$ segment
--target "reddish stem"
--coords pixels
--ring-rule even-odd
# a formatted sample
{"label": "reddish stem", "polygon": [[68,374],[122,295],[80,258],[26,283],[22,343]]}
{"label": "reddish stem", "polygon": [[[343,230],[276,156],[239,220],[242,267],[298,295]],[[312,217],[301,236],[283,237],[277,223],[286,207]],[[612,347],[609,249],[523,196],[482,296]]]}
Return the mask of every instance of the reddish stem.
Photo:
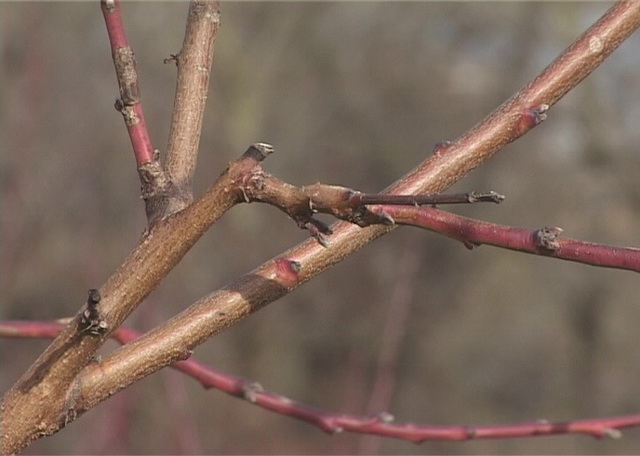
{"label": "reddish stem", "polygon": [[640,272],[640,249],[628,247],[618,247],[558,237],[562,229],[555,227],[547,227],[540,229],[523,229],[471,219],[429,207],[376,206],[371,212],[387,214],[398,224],[421,227],[461,241],[468,247],[484,244],[539,255],[547,256],[597,266],[628,270]]}
{"label": "reddish stem", "polygon": [[[175,363],[170,366],[198,380],[205,388],[215,388],[234,396],[243,398],[265,409],[305,421],[330,434],[344,431],[389,437],[420,443],[427,441],[440,440],[455,441],[479,439],[491,439],[544,436],[559,434],[584,434],[599,438],[617,438],[621,436],[620,429],[631,427],[640,427],[640,414],[598,419],[590,419],[551,423],[544,420],[515,424],[491,426],[431,426],[393,423],[393,416],[385,412],[372,416],[359,416],[334,413],[299,403],[278,394],[263,391],[261,385],[254,381],[217,371],[195,360],[191,359]],[[19,338],[53,338],[66,326],[60,322],[7,321],[0,323],[0,336]],[[136,340],[140,334],[130,328],[119,328],[110,335],[123,344]],[[86,369],[97,368],[92,363]]]}
{"label": "reddish stem", "polygon": [[123,115],[132,145],[137,165],[142,165],[152,161],[154,157],[154,151],[146,125],[143,109],[140,100],[137,71],[135,64],[135,59],[133,51],[129,44],[122,19],[120,0],[101,0],[101,6],[111,47],[113,60],[116,67],[116,73],[120,91],[120,98],[116,103],[116,107]]}

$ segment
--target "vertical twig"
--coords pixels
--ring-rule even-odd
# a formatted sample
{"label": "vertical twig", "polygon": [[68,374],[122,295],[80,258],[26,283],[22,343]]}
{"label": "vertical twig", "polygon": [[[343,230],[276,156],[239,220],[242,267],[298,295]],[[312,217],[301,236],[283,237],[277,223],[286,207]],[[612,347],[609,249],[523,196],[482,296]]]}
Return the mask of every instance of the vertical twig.
{"label": "vertical twig", "polygon": [[153,148],[146,124],[142,105],[134,52],[127,39],[122,18],[120,0],[101,0],[101,6],[111,47],[119,87],[120,97],[116,100],[115,107],[122,115],[132,144],[142,188],[141,192],[144,200],[148,224],[151,225],[166,215],[169,194],[172,188],[171,183],[161,166],[158,153]]}
{"label": "vertical twig", "polygon": [[148,132],[142,107],[134,52],[128,41],[122,19],[120,0],[101,0],[101,8],[104,18],[112,52],[120,94],[119,98],[116,102],[116,108],[123,116],[131,141],[137,165],[140,166],[152,161],[154,156],[154,152]]}
{"label": "vertical twig", "polygon": [[176,91],[165,168],[175,188],[175,197],[170,203],[168,214],[181,210],[193,200],[192,181],[195,169],[204,113],[217,33],[220,23],[220,2],[212,0],[193,0],[189,8],[186,31],[183,46],[179,54],[172,57],[178,68]]}

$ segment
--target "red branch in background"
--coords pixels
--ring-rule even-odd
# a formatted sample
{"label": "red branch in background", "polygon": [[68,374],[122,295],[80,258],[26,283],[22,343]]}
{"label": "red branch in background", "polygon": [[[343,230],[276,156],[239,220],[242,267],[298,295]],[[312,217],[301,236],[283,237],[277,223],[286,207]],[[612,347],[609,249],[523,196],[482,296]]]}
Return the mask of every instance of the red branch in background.
{"label": "red branch in background", "polygon": [[[552,423],[545,420],[515,424],[491,426],[432,426],[409,424],[395,424],[393,416],[386,411],[373,416],[359,416],[334,413],[299,403],[281,395],[264,391],[261,385],[254,381],[215,370],[195,360],[188,360],[175,363],[170,366],[198,380],[206,389],[215,388],[233,396],[239,397],[268,410],[305,421],[331,434],[345,431],[407,440],[416,443],[438,440],[452,441],[543,436],[562,434],[584,434],[599,438],[621,438],[620,429],[640,426],[640,414],[598,419],[590,419]],[[55,338],[68,322],[61,320],[46,322],[22,321],[6,321],[0,323],[0,337],[23,338]],[[140,334],[130,328],[119,328],[110,335],[119,342],[125,344],[135,340]]]}
{"label": "red branch in background", "polygon": [[372,212],[389,215],[397,224],[416,226],[427,229],[461,241],[469,248],[483,244],[539,255],[547,256],[597,266],[640,272],[640,248],[618,247],[558,237],[563,230],[558,227],[547,227],[539,229],[529,229],[517,228],[471,219],[429,207],[407,207],[386,205],[373,207]]}
{"label": "red branch in background", "polygon": [[149,136],[141,103],[137,71],[135,61],[135,56],[126,36],[121,13],[120,0],[101,0],[101,8],[105,21],[116,71],[120,94],[120,98],[116,102],[116,108],[123,116],[133,148],[137,166],[143,165],[154,160],[154,150]]}

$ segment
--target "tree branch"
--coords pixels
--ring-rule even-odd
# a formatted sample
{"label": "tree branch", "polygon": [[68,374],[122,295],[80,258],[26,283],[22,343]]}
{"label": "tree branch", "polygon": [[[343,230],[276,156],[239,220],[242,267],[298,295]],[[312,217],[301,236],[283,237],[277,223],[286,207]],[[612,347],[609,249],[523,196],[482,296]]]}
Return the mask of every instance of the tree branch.
{"label": "tree branch", "polygon": [[120,0],[101,0],[101,7],[109,39],[116,72],[117,81],[119,86],[120,97],[116,102],[116,108],[123,116],[133,147],[136,163],[140,166],[153,160],[154,149],[153,149],[146,125],[140,98],[140,92],[134,52],[129,44],[122,19]]}
{"label": "tree branch", "polygon": [[176,91],[165,168],[176,189],[176,198],[171,201],[168,214],[181,210],[193,201],[192,182],[195,169],[213,58],[216,38],[220,23],[220,2],[211,0],[195,0],[190,3],[183,46],[179,54],[172,57],[178,68]]}
{"label": "tree branch", "polygon": [[[310,239],[276,257],[221,289],[203,298],[187,309],[132,343],[121,348],[102,361],[100,372],[90,369],[80,374],[78,381],[82,386],[82,397],[76,406],[79,413],[90,408],[119,390],[188,354],[195,346],[284,295],[391,229],[391,227],[378,225],[365,228],[342,222],[331,226],[332,234],[330,248],[324,248]],[[442,145],[436,149],[431,157],[387,190],[391,194],[439,193],[494,154],[500,148],[524,134],[542,119],[541,115],[602,62],[614,49],[640,25],[640,3],[617,3],[569,48],[536,78],[479,124],[455,142]]]}
{"label": "tree branch", "polygon": [[[165,276],[210,225],[243,197],[238,184],[256,168],[258,146],[230,167],[201,199],[183,211],[153,225],[140,244],[99,291],[102,300],[96,305],[98,325],[106,324],[103,332],[79,334],[82,328],[79,323],[87,307],[83,306],[74,319],[3,398],[0,407],[2,424],[2,453],[14,453],[36,438],[54,433],[78,415],[68,413],[70,404],[80,413],[141,378],[187,356],[196,345],[290,291],[391,229],[387,226],[358,227],[344,222],[332,226],[331,247],[324,248],[311,240],[302,243],[208,296],[146,335],[116,351],[101,363],[99,371],[88,364],[102,342]],[[456,141],[437,147],[432,156],[410,173],[387,189],[390,194],[440,193],[490,157],[505,145],[521,136],[542,121],[546,111],[593,70],[626,38],[640,25],[640,2],[622,2],[615,5],[539,76],[480,123]],[[379,420],[371,426],[389,426]],[[460,435],[469,436],[468,429],[463,428]],[[105,0],[105,7],[113,6],[112,0]]]}
{"label": "tree branch", "polygon": [[159,152],[153,149],[146,124],[140,96],[140,90],[134,52],[127,39],[122,18],[120,0],[101,0],[101,9],[103,14],[110,43],[120,95],[115,104],[116,109],[122,114],[132,145],[142,188],[141,192],[145,203],[145,210],[149,226],[165,216],[169,197],[172,190],[172,184],[162,168],[159,159]]}
{"label": "tree branch", "polygon": [[629,247],[618,247],[558,237],[563,230],[557,227],[547,227],[540,229],[523,229],[471,219],[429,207],[412,208],[385,205],[372,208],[372,212],[382,214],[393,219],[395,223],[423,228],[442,234],[462,242],[469,248],[479,245],[485,244],[517,251],[556,258],[591,265],[640,272],[640,249]]}
{"label": "tree branch", "polygon": [[[207,389],[214,388],[233,396],[241,398],[270,411],[304,421],[317,427],[327,433],[351,432],[388,437],[419,443],[436,440],[449,441],[458,441],[484,439],[534,437],[564,434],[584,434],[599,438],[618,438],[622,436],[620,429],[640,426],[640,415],[632,415],[595,419],[588,419],[553,423],[546,420],[505,425],[485,426],[437,426],[394,423],[394,416],[385,411],[372,416],[359,416],[334,413],[297,402],[289,398],[273,393],[265,391],[259,383],[251,380],[215,370],[195,360],[178,361],[170,366],[188,375],[198,381]],[[58,322],[31,322],[7,321],[0,324],[0,337],[54,337],[64,326]],[[136,331],[126,328],[120,328],[111,335],[123,345],[132,342],[139,336]],[[102,370],[102,364],[98,362],[90,365],[87,369],[98,371]],[[75,402],[71,405],[75,407],[79,404]]]}
{"label": "tree branch", "polygon": [[[14,453],[36,438],[54,433],[74,418],[67,416],[64,394],[59,393],[71,390],[79,372],[88,364],[106,338],[162,280],[207,229],[234,205],[242,201],[239,183],[271,151],[259,144],[249,148],[241,158],[230,164],[228,168],[201,198],[184,210],[155,224],[125,261],[98,291],[99,299],[89,299],[69,324],[27,371],[3,397],[0,409],[3,426],[2,441],[2,453]],[[94,321],[102,329],[96,334],[87,329],[87,311],[89,311],[89,321]],[[182,350],[172,354],[173,361],[190,356],[188,352]]]}

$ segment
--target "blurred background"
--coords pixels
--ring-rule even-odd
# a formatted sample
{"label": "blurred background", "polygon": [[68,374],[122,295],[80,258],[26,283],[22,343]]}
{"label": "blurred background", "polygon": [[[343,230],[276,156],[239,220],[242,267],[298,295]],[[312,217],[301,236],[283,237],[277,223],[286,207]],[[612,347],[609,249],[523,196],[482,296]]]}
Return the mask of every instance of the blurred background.
{"label": "blurred background", "polygon": [[[218,369],[257,380],[268,390],[326,410],[365,415],[389,411],[398,421],[438,425],[493,425],[541,419],[554,421],[640,413],[639,283],[637,275],[483,247],[470,251],[458,242],[415,229],[402,228],[380,239],[306,285],[199,347],[194,357]],[[600,3],[228,3],[224,3],[196,179],[196,194],[201,194],[227,165],[256,140],[274,144],[276,151],[264,165],[269,172],[296,185],[321,182],[345,185],[368,192],[380,191],[427,157],[436,142],[456,139],[537,74],[611,5]],[[99,3],[0,3],[0,136],[1,319],[47,320],[73,315],[86,298],[86,290],[102,284],[137,243],[146,223],[133,156],[121,117],[113,107],[118,91]],[[521,227],[562,226],[567,237],[617,245],[638,246],[640,217],[640,128],[639,35],[634,36],[577,88],[550,110],[548,120],[455,186],[454,191],[495,190],[508,196],[503,205],[454,208],[456,213]],[[640,445],[640,429],[625,430],[621,441],[572,436],[489,441],[412,443],[354,434],[328,435],[311,426],[213,390],[167,368],[106,401],[62,431],[27,448],[25,454],[403,454],[529,453],[600,454],[636,453]],[[128,321],[128,325],[144,332],[200,298],[308,236],[271,206],[245,205],[234,209],[212,228]],[[181,48],[188,3],[124,3],[124,19],[137,59],[144,107],[154,146],[164,152],[168,136],[176,69],[162,60]],[[1,391],[8,389],[49,342],[40,340],[0,340]]]}

